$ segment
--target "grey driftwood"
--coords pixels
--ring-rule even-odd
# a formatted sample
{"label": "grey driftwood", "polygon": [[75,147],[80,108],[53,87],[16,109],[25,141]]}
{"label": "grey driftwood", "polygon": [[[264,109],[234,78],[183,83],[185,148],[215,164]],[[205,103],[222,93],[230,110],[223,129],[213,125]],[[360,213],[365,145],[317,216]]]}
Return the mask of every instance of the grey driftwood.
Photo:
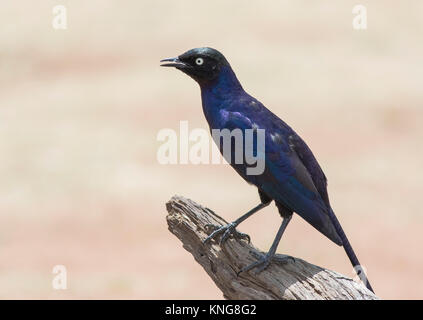
{"label": "grey driftwood", "polygon": [[300,299],[379,299],[361,283],[355,281],[338,273],[309,263],[298,258],[282,263],[275,261],[266,269],[259,274],[255,274],[254,270],[237,276],[237,272],[243,267],[255,261],[259,255],[263,253],[246,240],[230,237],[224,244],[222,248],[219,244],[219,238],[203,245],[203,241],[212,231],[210,225],[220,226],[228,223],[211,210],[198,204],[191,200],[175,195],[166,205],[168,213],[167,220],[169,230],[181,241],[184,248],[193,255],[196,262],[200,264],[222,292],[225,299],[281,299],[285,300]]}

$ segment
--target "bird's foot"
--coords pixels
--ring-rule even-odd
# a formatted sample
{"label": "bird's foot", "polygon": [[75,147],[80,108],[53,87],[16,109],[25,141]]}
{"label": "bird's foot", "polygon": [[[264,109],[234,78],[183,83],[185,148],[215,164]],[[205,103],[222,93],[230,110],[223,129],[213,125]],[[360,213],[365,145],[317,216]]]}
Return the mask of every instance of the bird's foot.
{"label": "bird's foot", "polygon": [[247,272],[255,268],[257,268],[255,272],[256,275],[260,273],[268,267],[272,261],[276,261],[284,264],[289,262],[290,261],[295,262],[294,258],[290,256],[283,256],[271,254],[267,253],[266,255],[261,255],[259,259],[255,262],[248,265],[241,269],[237,274],[238,277],[241,273],[243,273]]}
{"label": "bird's foot", "polygon": [[250,241],[250,236],[244,233],[239,232],[235,229],[237,225],[238,224],[233,223],[229,223],[229,224],[220,227],[213,231],[202,243],[206,243],[219,234],[223,234],[221,237],[219,244],[221,245],[228,239],[231,234],[235,237],[241,239],[246,239],[249,243]]}

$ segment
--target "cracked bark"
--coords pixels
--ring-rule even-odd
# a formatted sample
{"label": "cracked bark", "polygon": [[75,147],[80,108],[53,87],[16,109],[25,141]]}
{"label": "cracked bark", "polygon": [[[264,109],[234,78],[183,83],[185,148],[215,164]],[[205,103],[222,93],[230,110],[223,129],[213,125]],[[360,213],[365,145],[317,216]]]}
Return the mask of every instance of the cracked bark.
{"label": "cracked bark", "polygon": [[226,224],[227,222],[211,210],[196,203],[191,200],[175,195],[166,205],[168,213],[167,220],[169,230],[181,241],[184,248],[193,255],[196,262],[200,264],[222,292],[225,299],[281,299],[285,300],[318,299],[379,299],[361,283],[355,281],[338,273],[309,263],[299,258],[287,263],[272,262],[268,268],[257,275],[253,271],[237,276],[237,272],[244,266],[255,261],[261,252],[245,240],[237,239],[230,237],[222,248],[215,240],[203,245],[203,240],[213,231],[206,227],[208,224],[219,226]]}

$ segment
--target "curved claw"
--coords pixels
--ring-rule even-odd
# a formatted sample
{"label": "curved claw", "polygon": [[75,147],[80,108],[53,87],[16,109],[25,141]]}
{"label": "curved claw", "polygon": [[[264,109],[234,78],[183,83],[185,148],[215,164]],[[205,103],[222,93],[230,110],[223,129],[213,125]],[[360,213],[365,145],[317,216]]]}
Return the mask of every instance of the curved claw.
{"label": "curved claw", "polygon": [[231,233],[235,231],[235,228],[231,226],[226,229],[226,230],[223,234],[220,240],[219,244],[222,246],[222,245],[227,239],[230,235]]}
{"label": "curved claw", "polygon": [[242,233],[239,232],[235,229],[237,225],[233,223],[228,224],[219,228],[215,230],[204,240],[203,239],[203,243],[206,243],[216,236],[221,233],[223,233],[223,234],[219,243],[221,246],[228,239],[231,234],[238,238],[246,238],[250,243],[250,239],[249,235]]}
{"label": "curved claw", "polygon": [[220,233],[221,233],[227,230],[229,225],[231,224],[226,225],[228,226],[223,226],[215,230],[204,240],[203,239],[203,243],[206,243],[212,239]]}
{"label": "curved claw", "polygon": [[260,273],[262,271],[267,268],[270,263],[271,259],[272,258],[266,255],[262,257],[259,260],[244,267],[237,273],[238,276],[242,273],[250,271],[252,269],[257,267],[258,268],[256,272],[256,274]]}
{"label": "curved claw", "polygon": [[222,237],[221,236],[220,245],[221,245],[228,239],[231,234],[235,235],[233,236],[240,239],[246,239],[250,244],[250,237],[248,234],[242,233],[236,230],[235,227],[236,226],[230,226],[224,233]]}
{"label": "curved claw", "polygon": [[288,263],[288,260],[291,260],[292,263],[295,263],[296,261],[294,257],[285,255],[284,256],[276,255],[272,258],[272,260],[282,263]]}
{"label": "curved claw", "polygon": [[282,263],[287,263],[287,260],[291,260],[295,262],[294,258],[290,256],[278,257],[280,256],[271,256],[267,254],[263,256],[257,261],[246,266],[240,270],[237,274],[238,277],[241,273],[247,272],[255,268],[257,268],[255,274],[259,274],[260,273],[268,267],[272,261],[273,260],[275,260]]}
{"label": "curved claw", "polygon": [[238,237],[242,239],[245,239],[249,244],[251,243],[251,239],[249,235],[241,232],[239,232],[238,231],[234,234]]}

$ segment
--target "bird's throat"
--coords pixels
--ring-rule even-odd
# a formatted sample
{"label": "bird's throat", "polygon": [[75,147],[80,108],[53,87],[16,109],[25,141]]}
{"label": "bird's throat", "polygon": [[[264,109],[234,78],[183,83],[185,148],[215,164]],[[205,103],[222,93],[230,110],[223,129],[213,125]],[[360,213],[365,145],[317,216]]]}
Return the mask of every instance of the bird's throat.
{"label": "bird's throat", "polygon": [[209,124],[214,123],[213,119],[216,113],[217,113],[223,108],[227,108],[231,103],[231,101],[244,91],[233,70],[229,67],[223,67],[221,70],[217,78],[210,82],[206,83],[200,83],[202,101],[203,111],[206,118]]}

